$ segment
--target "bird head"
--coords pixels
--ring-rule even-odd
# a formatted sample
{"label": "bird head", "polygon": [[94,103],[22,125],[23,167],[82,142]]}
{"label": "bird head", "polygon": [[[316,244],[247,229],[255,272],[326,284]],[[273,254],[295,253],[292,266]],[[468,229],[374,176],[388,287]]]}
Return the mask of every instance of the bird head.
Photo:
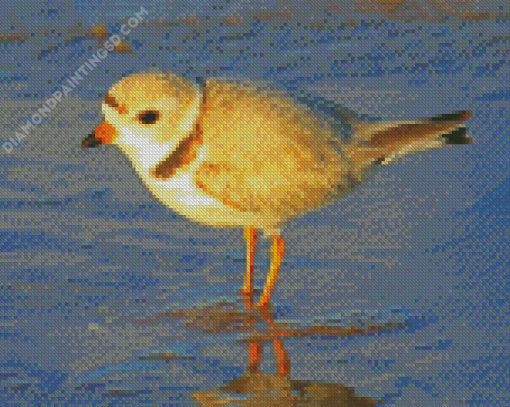
{"label": "bird head", "polygon": [[104,119],[82,143],[83,148],[97,147],[101,145],[112,144],[119,146],[128,156],[133,161],[142,161],[145,166],[150,166],[160,161],[170,152],[176,149],[180,141],[186,137],[194,127],[199,114],[201,99],[201,92],[198,85],[175,74],[162,71],[150,71],[142,73],[131,75],[120,80],[107,92],[102,102],[102,111]]}

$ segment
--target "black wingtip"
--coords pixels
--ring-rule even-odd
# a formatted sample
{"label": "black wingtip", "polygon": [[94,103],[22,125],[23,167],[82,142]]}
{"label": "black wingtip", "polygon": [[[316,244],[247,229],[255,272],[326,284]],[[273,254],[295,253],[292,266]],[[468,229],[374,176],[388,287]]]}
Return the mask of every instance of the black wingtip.
{"label": "black wingtip", "polygon": [[453,131],[442,136],[445,140],[447,145],[460,145],[473,144],[473,139],[467,136],[467,129],[464,127],[460,127]]}
{"label": "black wingtip", "polygon": [[433,122],[462,122],[467,120],[472,116],[472,112],[470,111],[457,111],[459,112],[455,112],[447,114],[439,115],[431,118],[429,119]]}

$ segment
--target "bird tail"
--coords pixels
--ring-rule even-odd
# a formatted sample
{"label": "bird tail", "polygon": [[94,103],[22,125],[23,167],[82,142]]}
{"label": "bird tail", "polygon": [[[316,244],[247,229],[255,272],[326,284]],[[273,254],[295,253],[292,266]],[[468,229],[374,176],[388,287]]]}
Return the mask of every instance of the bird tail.
{"label": "bird tail", "polygon": [[415,121],[387,122],[356,122],[352,124],[353,130],[353,136],[351,141],[342,148],[347,159],[351,162],[354,176],[360,181],[363,175],[376,164],[388,164],[403,155],[456,144],[472,144],[473,140],[467,136],[467,130],[462,123],[471,117],[472,111],[460,111]]}

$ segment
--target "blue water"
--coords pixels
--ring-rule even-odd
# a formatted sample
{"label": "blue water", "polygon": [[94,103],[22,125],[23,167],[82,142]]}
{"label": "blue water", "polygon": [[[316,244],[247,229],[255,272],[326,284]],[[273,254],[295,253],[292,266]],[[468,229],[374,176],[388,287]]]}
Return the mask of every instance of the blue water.
{"label": "blue water", "polygon": [[[392,22],[383,17],[365,17],[352,26],[331,15],[325,29],[311,30],[303,14],[301,23],[246,21],[239,27],[222,27],[216,22],[198,28],[139,26],[127,38],[134,52],[109,55],[36,130],[9,153],[0,150],[0,405],[5,406],[143,406],[193,406],[192,392],[216,388],[242,375],[247,363],[246,333],[235,329],[212,333],[186,324],[184,319],[168,316],[143,324],[138,320],[181,309],[200,309],[215,301],[233,301],[242,284],[245,254],[241,229],[214,229],[191,222],[164,207],[146,191],[119,150],[111,146],[92,151],[81,149],[80,141],[100,120],[100,97],[123,75],[152,68],[172,70],[191,79],[228,76],[270,81],[330,115],[337,104],[368,118],[420,117],[466,109],[475,112],[467,125],[476,144],[416,154],[382,169],[349,196],[331,206],[289,222],[283,231],[288,249],[273,297],[275,321],[356,326],[375,320],[387,325],[397,320],[403,325],[370,335],[289,337],[284,341],[292,364],[291,379],[350,385],[359,395],[383,399],[381,405],[415,406],[510,406],[508,379],[510,373],[509,224],[510,35],[509,21]],[[71,24],[105,22],[116,33],[119,18],[134,15],[140,5],[73,3],[28,5],[12,24],[6,17],[1,30],[33,33],[22,43],[0,44],[0,87],[3,97],[0,144],[7,140],[97,49],[95,41],[68,33]],[[261,288],[269,265],[269,241],[260,239],[255,265],[256,286]],[[168,2],[144,2],[150,18],[179,16],[187,10],[184,4],[168,10]],[[268,342],[261,370],[275,373],[275,358]],[[212,4],[195,9],[216,18],[244,2],[215,10]],[[149,352],[172,352],[172,360],[139,357]]]}

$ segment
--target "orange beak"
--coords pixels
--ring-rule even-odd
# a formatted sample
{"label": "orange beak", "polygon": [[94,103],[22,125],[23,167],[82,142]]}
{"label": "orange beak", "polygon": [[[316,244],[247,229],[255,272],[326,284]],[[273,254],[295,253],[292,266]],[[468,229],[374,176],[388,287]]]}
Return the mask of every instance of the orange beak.
{"label": "orange beak", "polygon": [[94,129],[92,133],[82,140],[82,147],[87,148],[96,147],[102,144],[111,144],[117,135],[115,127],[108,122],[107,121],[103,121]]}

